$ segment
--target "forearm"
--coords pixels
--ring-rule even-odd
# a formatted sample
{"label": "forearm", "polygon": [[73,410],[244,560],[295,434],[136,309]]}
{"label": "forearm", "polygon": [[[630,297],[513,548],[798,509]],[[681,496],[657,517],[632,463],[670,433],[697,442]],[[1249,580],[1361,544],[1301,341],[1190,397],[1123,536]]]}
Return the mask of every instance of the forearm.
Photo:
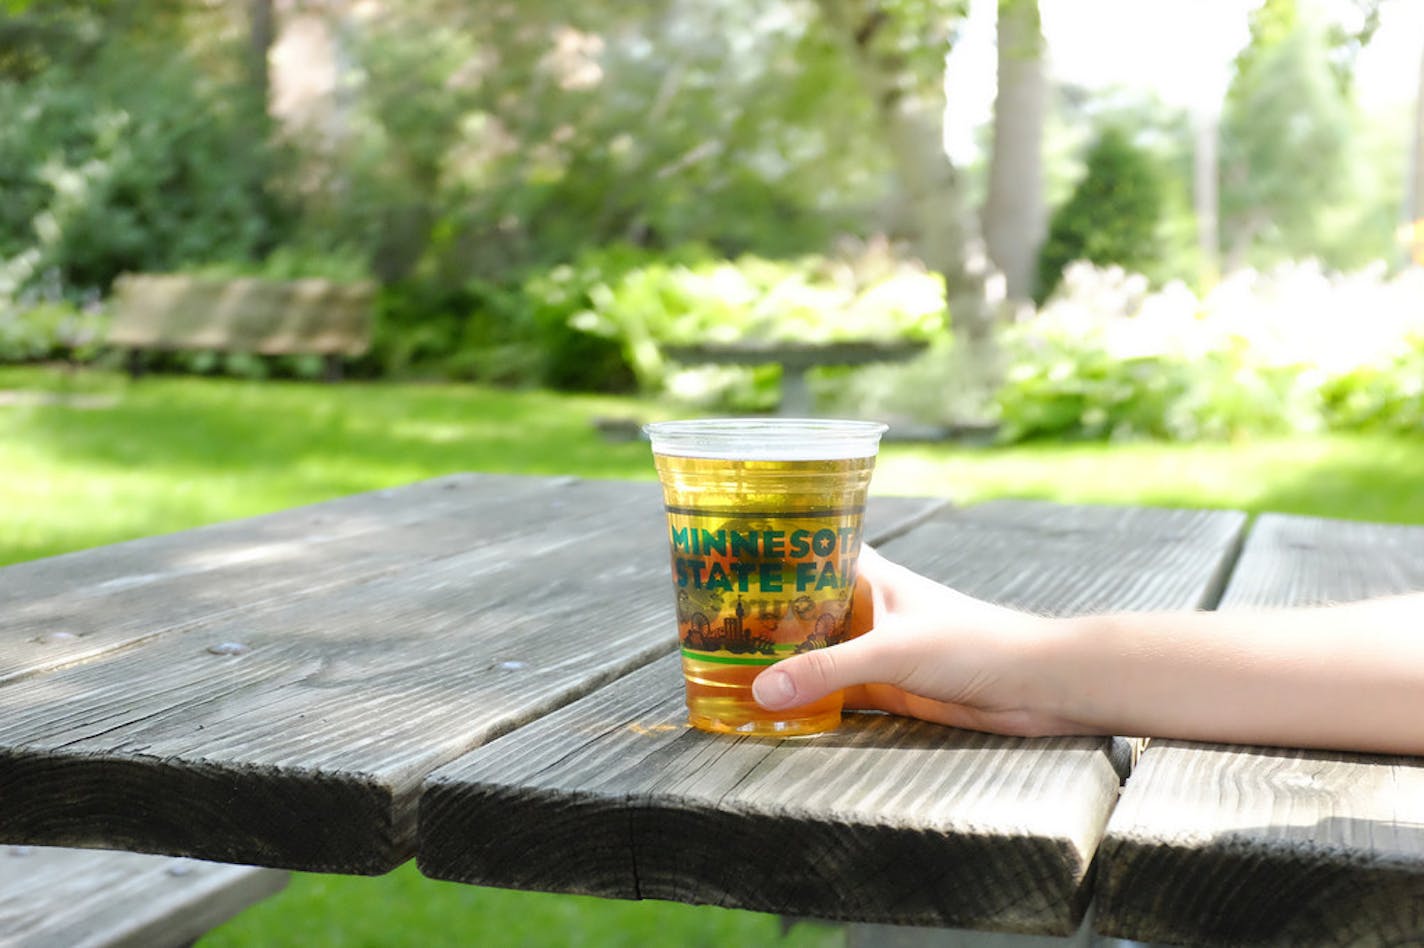
{"label": "forearm", "polygon": [[1314,609],[1093,616],[1055,621],[1042,655],[1046,668],[1047,700],[1064,716],[1088,729],[1124,734],[1424,755],[1424,593]]}

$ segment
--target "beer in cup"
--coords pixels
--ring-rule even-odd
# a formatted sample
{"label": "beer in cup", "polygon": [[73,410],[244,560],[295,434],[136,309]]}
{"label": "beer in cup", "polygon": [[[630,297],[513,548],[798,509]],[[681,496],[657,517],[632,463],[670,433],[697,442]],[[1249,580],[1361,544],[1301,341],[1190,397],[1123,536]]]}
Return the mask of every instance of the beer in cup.
{"label": "beer in cup", "polygon": [[849,636],[864,506],[880,438],[887,426],[875,422],[805,419],[710,419],[656,423],[646,426],[664,493],[678,628],[690,724],[709,731],[777,736],[814,734],[835,729],[841,718],[840,694],[800,708],[774,712],[762,709],[752,698],[751,681],[768,666],[791,655],[836,644]]}

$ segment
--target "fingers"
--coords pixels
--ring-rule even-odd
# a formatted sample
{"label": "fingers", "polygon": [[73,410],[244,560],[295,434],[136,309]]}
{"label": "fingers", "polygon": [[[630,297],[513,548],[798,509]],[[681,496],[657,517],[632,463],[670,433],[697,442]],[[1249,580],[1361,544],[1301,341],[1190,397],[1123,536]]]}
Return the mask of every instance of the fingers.
{"label": "fingers", "polygon": [[885,557],[871,547],[863,546],[857,567],[858,577],[869,585],[877,614],[898,609],[911,609],[923,607],[945,592],[946,588],[941,584],[919,574]]}
{"label": "fingers", "polygon": [[848,687],[867,683],[899,680],[890,657],[895,651],[872,641],[868,646],[862,636],[876,624],[879,617],[888,615],[890,601],[886,594],[897,583],[918,579],[914,574],[886,559],[869,545],[862,545],[848,630],[852,640],[826,649],[820,649],[787,659],[761,673],[753,683],[753,694],[758,703],[770,710],[799,706]]}
{"label": "fingers", "polygon": [[873,635],[786,659],[762,672],[753,682],[753,696],[765,709],[775,710],[802,705],[848,687],[873,682],[896,682],[902,672],[896,665],[892,651],[878,646]]}

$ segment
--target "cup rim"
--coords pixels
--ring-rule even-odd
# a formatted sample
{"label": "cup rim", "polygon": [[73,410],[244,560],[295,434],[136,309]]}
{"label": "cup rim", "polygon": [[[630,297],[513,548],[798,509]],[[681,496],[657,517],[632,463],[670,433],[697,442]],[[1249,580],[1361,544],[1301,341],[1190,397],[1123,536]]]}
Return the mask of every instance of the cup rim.
{"label": "cup rim", "polygon": [[828,460],[875,456],[880,439],[889,426],[881,422],[847,419],[811,418],[734,418],[689,419],[649,423],[641,429],[651,442],[654,454],[688,457],[751,460]]}

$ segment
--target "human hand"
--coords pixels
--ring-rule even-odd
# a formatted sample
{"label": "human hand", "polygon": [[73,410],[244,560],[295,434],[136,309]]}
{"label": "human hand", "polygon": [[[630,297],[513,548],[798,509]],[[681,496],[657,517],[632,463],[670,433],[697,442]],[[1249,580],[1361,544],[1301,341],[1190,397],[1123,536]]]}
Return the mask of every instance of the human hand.
{"label": "human hand", "polygon": [[955,591],[885,559],[869,547],[861,549],[851,632],[865,634],[837,645],[788,658],[759,674],[752,687],[756,701],[769,710],[796,707],[844,688],[847,707],[875,709],[969,729],[1024,736],[1096,732],[1060,715],[1055,709],[1064,705],[1061,685],[1054,679],[1049,652],[1058,630],[1053,620],[988,603]]}

